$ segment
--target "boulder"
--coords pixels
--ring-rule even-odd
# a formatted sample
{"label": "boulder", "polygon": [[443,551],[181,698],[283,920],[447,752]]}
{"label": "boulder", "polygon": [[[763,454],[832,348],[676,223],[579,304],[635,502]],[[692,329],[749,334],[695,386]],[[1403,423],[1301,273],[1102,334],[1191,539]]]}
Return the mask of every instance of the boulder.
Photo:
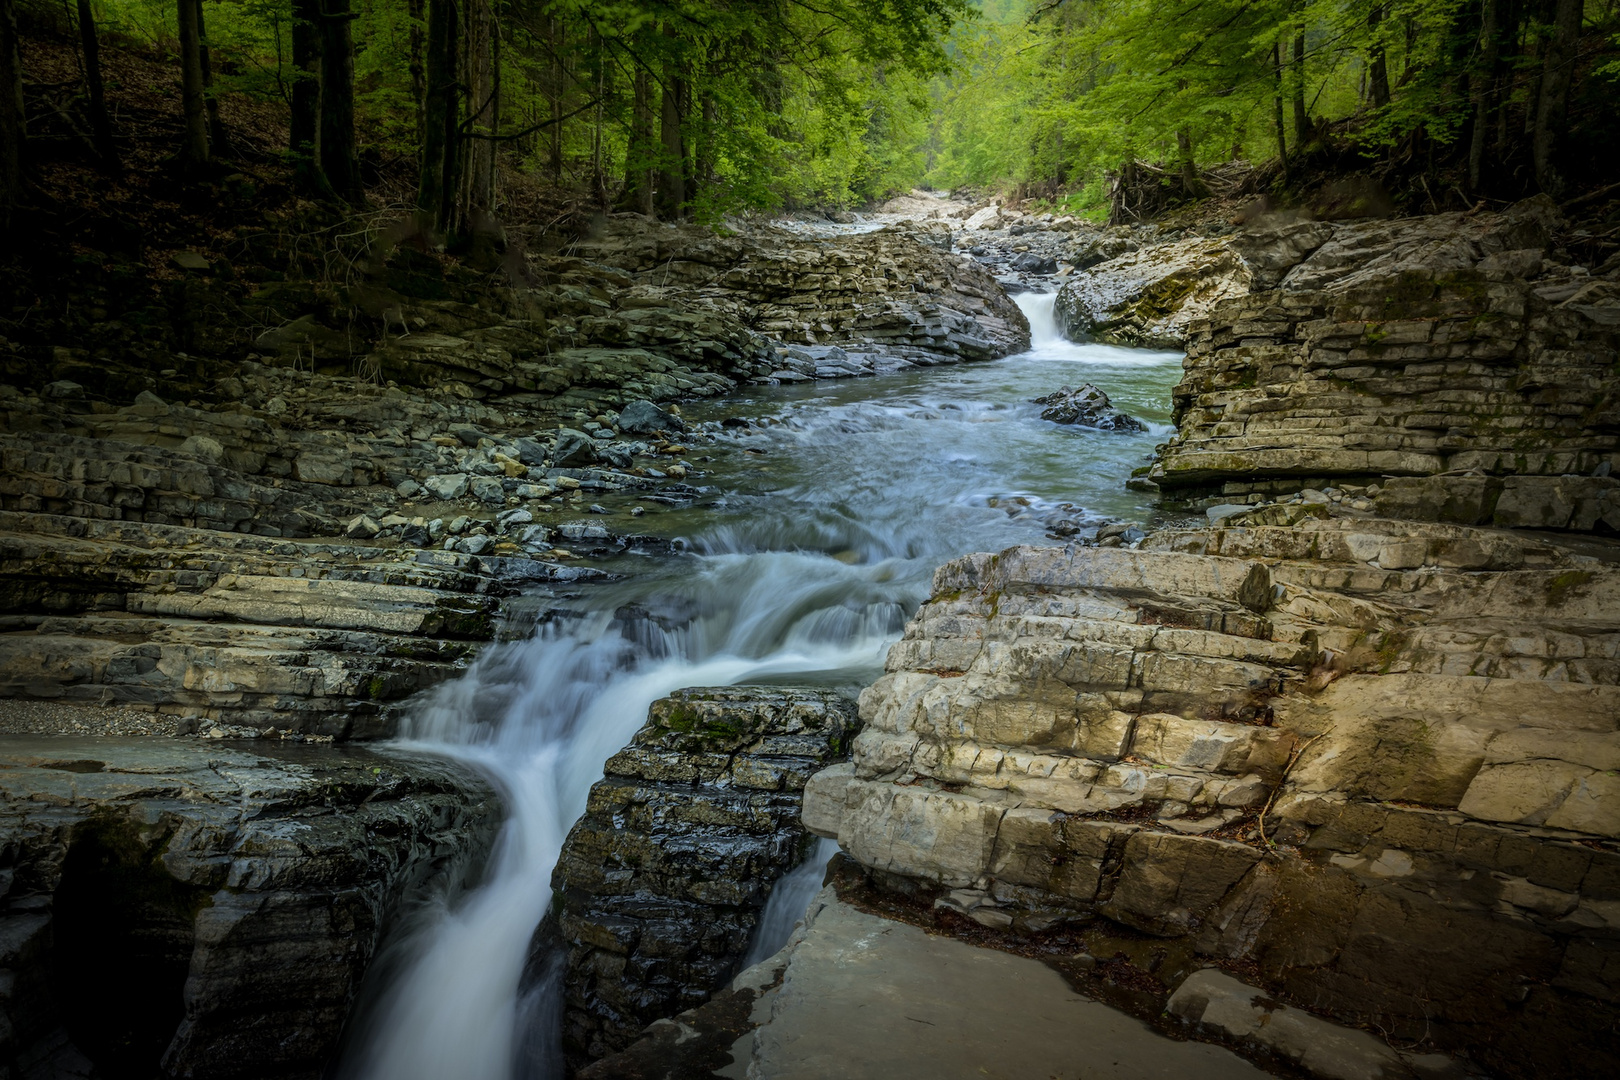
{"label": "boulder", "polygon": [[422,482],[423,487],[432,498],[444,501],[459,499],[467,493],[471,479],[466,473],[454,473],[452,474],[437,474],[426,477]]}
{"label": "boulder", "polygon": [[624,405],[619,414],[617,425],[621,432],[628,434],[649,435],[660,431],[679,432],[686,430],[684,422],[677,416],[644,399],[637,399]]}
{"label": "boulder", "polygon": [[577,430],[564,428],[559,430],[556,443],[552,452],[552,465],[559,468],[581,467],[595,464],[600,457],[596,442],[590,435]]}
{"label": "boulder", "polygon": [[1050,394],[1033,399],[1034,403],[1045,406],[1041,414],[1042,419],[1062,424],[1078,425],[1125,432],[1138,432],[1147,430],[1143,423],[1112,407],[1110,400],[1106,393],[1089,382],[1076,390],[1065,386]]}

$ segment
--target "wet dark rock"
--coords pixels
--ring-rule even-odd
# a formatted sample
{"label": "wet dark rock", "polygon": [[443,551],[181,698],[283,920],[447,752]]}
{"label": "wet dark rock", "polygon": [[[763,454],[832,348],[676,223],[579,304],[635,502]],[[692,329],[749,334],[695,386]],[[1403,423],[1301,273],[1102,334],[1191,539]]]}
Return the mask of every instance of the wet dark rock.
{"label": "wet dark rock", "polygon": [[1112,407],[1108,394],[1092,384],[1085,384],[1077,390],[1065,386],[1053,393],[1034,399],[1034,403],[1046,406],[1042,413],[1042,418],[1056,423],[1078,425],[1125,432],[1139,432],[1147,430],[1143,423]]}
{"label": "wet dark rock", "polygon": [[855,704],[827,690],[766,687],[686,689],[653,704],[648,721],[627,747],[607,762],[604,778],[593,787],[586,814],[569,833],[553,877],[556,926],[567,946],[565,1049],[575,1065],[629,1045],[647,1024],[699,1004],[729,979],[746,954],[753,929],[775,881],[803,860],[813,842],[799,819],[803,788],[811,773],[845,755],[857,725]]}
{"label": "wet dark rock", "polygon": [[653,434],[660,431],[679,432],[685,430],[685,424],[679,417],[644,399],[628,402],[619,413],[618,428],[626,434]]}
{"label": "wet dark rock", "polygon": [[559,431],[552,457],[552,464],[559,468],[579,467],[594,464],[599,460],[599,452],[595,440],[589,435],[580,431],[566,428]]}
{"label": "wet dark rock", "polygon": [[403,900],[436,875],[472,881],[486,857],[501,818],[499,801],[485,781],[455,762],[401,753],[257,743],[250,748],[205,740],[0,736],[0,833],[7,837],[7,864],[0,918],[0,1074],[27,1060],[40,1076],[72,1076],[89,1063],[97,1076],[315,1079],[329,1064],[367,968]]}

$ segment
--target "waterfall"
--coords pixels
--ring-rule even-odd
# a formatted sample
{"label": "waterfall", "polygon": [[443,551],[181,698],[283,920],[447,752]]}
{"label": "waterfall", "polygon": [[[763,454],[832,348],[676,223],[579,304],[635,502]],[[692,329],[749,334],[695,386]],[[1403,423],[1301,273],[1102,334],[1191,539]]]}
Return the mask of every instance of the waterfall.
{"label": "waterfall", "polygon": [[787,943],[795,926],[805,913],[810,901],[821,888],[828,863],[838,851],[837,842],[824,838],[818,838],[810,853],[800,865],[776,883],[757,924],[743,967],[749,967],[771,957]]}
{"label": "waterfall", "polygon": [[1057,325],[1055,313],[1056,294],[1023,293],[1014,298],[1015,302],[1025,315],[1029,323],[1031,331],[1031,350],[1038,350],[1051,345],[1066,342]]}

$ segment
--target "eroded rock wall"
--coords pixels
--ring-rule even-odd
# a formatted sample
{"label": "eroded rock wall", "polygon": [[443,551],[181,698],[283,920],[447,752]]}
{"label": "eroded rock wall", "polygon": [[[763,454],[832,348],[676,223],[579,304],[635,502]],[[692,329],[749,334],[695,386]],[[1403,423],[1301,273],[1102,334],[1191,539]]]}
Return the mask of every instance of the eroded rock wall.
{"label": "eroded rock wall", "polygon": [[774,883],[804,859],[813,840],[800,822],[801,793],[812,772],[845,756],[856,725],[854,703],[825,690],[744,687],[683,690],[652,705],[646,726],[605,766],[605,777],[592,788],[587,814],[571,829],[553,875],[556,927],[567,949],[564,1049],[576,1065],[630,1045],[647,1024],[700,1004],[736,972]]}
{"label": "eroded rock wall", "polygon": [[1613,770],[1620,739],[1620,570],[1530,537],[1464,527],[1358,518],[1308,519],[1293,527],[1248,525],[1153,534],[1136,549],[1023,548],[946,563],[879,680],[863,694],[853,762],[817,774],[806,791],[805,820],[893,887],[937,889],[942,903],[988,926],[1038,932],[1059,923],[1098,920],[1184,944],[1207,962],[1255,965],[1273,990],[1304,1006],[1449,1050],[1466,1050],[1491,1069],[1518,1076],[1608,1072],[1619,1063],[1603,1034],[1616,1020],[1620,877],[1620,801]]}
{"label": "eroded rock wall", "polygon": [[0,893],[0,1064],[13,1075],[118,1075],[316,1079],[329,1067],[364,973],[403,898],[435,878],[444,885],[475,879],[501,821],[500,803],[486,782],[454,763],[406,754],[277,745],[253,748],[162,739],[4,737],[0,737],[0,830],[4,840]]}

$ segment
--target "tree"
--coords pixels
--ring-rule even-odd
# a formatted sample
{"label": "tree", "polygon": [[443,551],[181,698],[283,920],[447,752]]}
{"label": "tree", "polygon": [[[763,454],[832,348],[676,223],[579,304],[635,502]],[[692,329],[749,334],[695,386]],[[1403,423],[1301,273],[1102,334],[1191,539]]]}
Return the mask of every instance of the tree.
{"label": "tree", "polygon": [[1557,160],[1559,147],[1567,126],[1567,107],[1575,60],[1575,50],[1581,27],[1584,6],[1581,0],[1557,0],[1552,35],[1548,43],[1542,68],[1541,90],[1536,113],[1533,143],[1533,161],[1536,180],[1542,190],[1556,197],[1562,196],[1566,185]]}
{"label": "tree", "polygon": [[[211,51],[202,4],[202,0],[194,0],[197,7],[196,13],[199,37],[199,55],[202,72],[208,128],[212,156],[229,156],[232,152],[227,132],[220,114],[218,98],[213,89],[213,80]],[[87,0],[79,0],[83,5]]]}
{"label": "tree", "polygon": [[356,203],[363,199],[356,149],[354,115],[354,77],[353,46],[350,25],[354,17],[348,0],[325,0],[325,9],[320,16],[319,151],[320,168],[333,193],[345,202]]}
{"label": "tree", "polygon": [[26,137],[20,46],[13,0],[0,0],[0,233],[10,232],[24,197],[24,160]]}
{"label": "tree", "polygon": [[289,149],[293,159],[296,186],[305,194],[320,197],[330,196],[331,189],[320,167],[317,142],[320,118],[320,97],[321,15],[320,0],[292,0],[291,44],[292,68],[290,96]]}
{"label": "tree", "polygon": [[102,166],[108,173],[118,173],[121,167],[105,99],[105,91],[101,68],[99,43],[92,10],[89,0],[77,0],[77,19],[79,26],[93,141]]}
{"label": "tree", "polygon": [[201,52],[201,29],[199,23],[199,6],[196,0],[178,0],[177,14],[182,76],[182,106],[184,125],[179,161],[193,169],[208,166],[210,156]]}

